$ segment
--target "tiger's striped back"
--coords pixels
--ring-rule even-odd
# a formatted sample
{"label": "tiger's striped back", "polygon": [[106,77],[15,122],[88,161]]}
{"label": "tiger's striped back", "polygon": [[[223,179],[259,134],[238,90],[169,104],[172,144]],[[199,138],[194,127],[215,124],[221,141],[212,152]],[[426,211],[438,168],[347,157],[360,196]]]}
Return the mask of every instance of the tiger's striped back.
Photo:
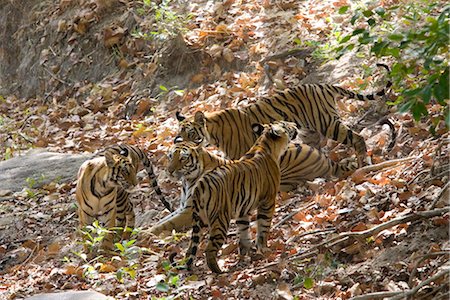
{"label": "tiger's striped back", "polygon": [[364,165],[367,155],[366,144],[362,137],[348,128],[341,121],[336,106],[335,98],[339,96],[345,96],[362,100],[372,100],[383,96],[391,84],[390,82],[381,91],[368,95],[361,95],[336,86],[324,84],[306,84],[281,91],[270,97],[265,97],[250,105],[239,109],[232,108],[209,113],[205,116],[202,112],[197,112],[191,121],[177,113],[180,126],[179,135],[176,139],[198,143],[215,145],[231,159],[238,159],[250,149],[257,137],[251,130],[251,124],[256,123],[266,124],[278,120],[282,120],[294,122],[302,129],[309,130],[353,147],[358,154],[359,166]]}
{"label": "tiger's striped back", "polygon": [[[117,227],[134,227],[135,221],[135,216],[132,203],[129,199],[129,194],[131,190],[137,183],[137,173],[140,162],[142,163],[151,179],[152,185],[159,196],[161,200],[165,201],[161,191],[158,186],[152,165],[143,151],[135,146],[123,144],[124,145],[115,145],[107,148],[96,157],[83,163],[79,170],[75,195],[78,203],[78,213],[81,227],[91,224],[95,219],[99,220],[102,225],[108,228]],[[108,249],[113,249],[112,235],[108,234],[104,239],[102,247]],[[124,233],[124,238],[128,237],[128,231]]]}
{"label": "tiger's striped back", "polygon": [[200,238],[200,230],[203,224],[209,225],[209,240],[206,250],[207,264],[213,272],[220,273],[221,271],[217,264],[217,253],[225,240],[231,218],[236,218],[240,234],[240,253],[245,256],[251,245],[248,233],[250,213],[257,208],[257,248],[259,253],[267,252],[267,236],[274,211],[276,195],[279,189],[280,173],[278,162],[281,155],[285,151],[290,140],[296,137],[296,127],[292,123],[280,122],[259,127],[258,131],[260,135],[255,144],[240,160],[218,167],[207,173],[198,180],[189,196],[192,197],[192,212],[193,228],[190,246],[186,254],[188,268],[192,264],[197,251]]}
{"label": "tiger's striped back", "polygon": [[[192,221],[192,201],[187,196],[199,178],[209,171],[219,166],[234,162],[214,154],[200,145],[190,142],[180,142],[173,145],[169,150],[167,156],[169,161],[168,168],[168,172],[182,181],[182,187],[180,199],[180,205],[178,209],[158,222],[150,228],[148,232],[156,235],[174,230],[181,231],[188,229]],[[280,166],[281,176],[280,191],[288,192],[294,189],[299,185],[308,180],[313,180],[318,177],[325,178],[336,177],[340,178],[349,175],[357,166],[341,163],[335,163],[318,150],[305,144],[289,144],[288,148],[280,159]]]}

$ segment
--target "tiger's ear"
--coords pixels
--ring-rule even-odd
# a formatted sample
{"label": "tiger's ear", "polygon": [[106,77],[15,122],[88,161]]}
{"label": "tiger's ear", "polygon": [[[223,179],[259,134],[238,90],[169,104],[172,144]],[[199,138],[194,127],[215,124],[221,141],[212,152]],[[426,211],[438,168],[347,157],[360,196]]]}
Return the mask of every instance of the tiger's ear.
{"label": "tiger's ear", "polygon": [[186,117],[181,115],[179,111],[176,112],[176,117],[179,122],[183,121],[187,118]]}
{"label": "tiger's ear", "polygon": [[174,142],[175,143],[179,143],[183,142],[183,138],[179,135],[175,137]]}
{"label": "tiger's ear", "polygon": [[252,123],[252,128],[253,132],[257,134],[257,136],[259,136],[263,133],[264,129],[264,126],[263,125],[258,123],[254,123],[253,125]]}
{"label": "tiger's ear", "polygon": [[106,149],[104,155],[106,162],[107,166],[111,168],[115,165],[116,161],[115,157],[115,153],[109,149]]}
{"label": "tiger's ear", "polygon": [[200,124],[200,125],[204,125],[205,121],[205,116],[203,112],[199,111],[198,110],[195,114],[194,119],[194,121]]}

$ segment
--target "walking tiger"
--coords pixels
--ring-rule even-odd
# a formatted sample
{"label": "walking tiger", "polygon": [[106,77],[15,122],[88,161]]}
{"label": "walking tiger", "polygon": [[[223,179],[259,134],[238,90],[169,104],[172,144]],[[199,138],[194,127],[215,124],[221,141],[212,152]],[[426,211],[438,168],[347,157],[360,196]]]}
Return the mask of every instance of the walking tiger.
{"label": "walking tiger", "polygon": [[[335,97],[344,96],[361,100],[373,100],[384,95],[387,89],[392,85],[389,81],[381,91],[368,95],[361,95],[337,86],[323,84],[306,84],[281,91],[270,97],[264,97],[255,103],[242,108],[230,108],[205,114],[199,111],[195,115],[193,120],[189,120],[178,112],[176,115],[180,125],[179,133],[175,140],[191,141],[200,144],[206,145],[210,144],[216,146],[232,159],[239,159],[254,143],[257,137],[251,129],[251,124],[256,123],[266,124],[278,120],[294,122],[302,129],[315,133],[312,139],[303,141],[309,145],[313,140],[318,141],[320,134],[326,137],[353,147],[357,151],[359,167],[363,166],[367,159],[367,151],[364,139],[358,134],[352,131],[341,122],[336,106]],[[377,64],[388,70],[387,65]]]}

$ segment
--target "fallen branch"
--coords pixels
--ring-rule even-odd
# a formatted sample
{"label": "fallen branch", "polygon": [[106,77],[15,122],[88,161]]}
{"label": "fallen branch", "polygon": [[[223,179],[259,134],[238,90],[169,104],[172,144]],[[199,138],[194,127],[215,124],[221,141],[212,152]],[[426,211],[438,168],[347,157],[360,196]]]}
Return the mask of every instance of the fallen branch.
{"label": "fallen branch", "polygon": [[378,292],[362,295],[350,298],[350,300],[364,300],[379,299],[383,299],[387,297],[393,297],[403,292],[400,291],[388,291],[384,292]]}
{"label": "fallen branch", "polygon": [[303,234],[293,236],[286,241],[286,244],[290,244],[297,241],[301,238],[310,235],[316,235],[324,233],[328,233],[336,231],[337,230],[333,227],[334,228],[328,228],[315,230],[302,233]]}
{"label": "fallen branch", "polygon": [[411,288],[412,288],[413,282],[413,280],[416,274],[419,264],[423,262],[425,260],[429,258],[430,258],[443,255],[449,255],[450,253],[450,252],[446,251],[441,251],[439,252],[434,252],[426,254],[421,257],[415,262],[413,270],[411,272],[410,277],[408,282],[408,286]]}
{"label": "fallen branch", "polygon": [[[350,239],[350,238],[365,239],[374,235],[382,231],[397,225],[425,218],[429,218],[441,215],[450,211],[448,207],[446,208],[438,209],[434,210],[417,212],[393,219],[387,222],[378,225],[370,229],[358,232],[345,232],[338,235],[334,237],[330,238],[319,244],[314,246],[308,250],[310,252],[316,250],[329,244],[332,246],[346,241]],[[296,259],[303,259],[307,257],[306,254],[299,255],[297,254],[288,258],[289,260]]]}
{"label": "fallen branch", "polygon": [[448,188],[450,184],[450,181],[445,184],[445,185],[441,190],[438,196],[434,199],[429,208],[430,209],[434,209],[436,205],[439,201],[443,195],[444,193]]}
{"label": "fallen branch", "polygon": [[310,203],[304,207],[299,207],[301,208],[296,209],[291,212],[285,217],[276,224],[271,227],[274,229],[275,229],[282,225],[287,221],[297,214],[298,212],[306,210],[312,207],[316,203],[312,202]]}
{"label": "fallen branch", "polygon": [[450,269],[445,270],[438,273],[426,280],[417,285],[415,288],[405,291],[398,295],[390,299],[393,300],[398,300],[414,295],[423,287],[427,285],[432,282],[433,282],[446,275],[450,275]]}
{"label": "fallen branch", "polygon": [[368,165],[358,169],[357,171],[366,173],[366,174],[374,171],[378,171],[385,168],[393,166],[397,164],[409,161],[414,159],[416,157],[405,157],[407,158],[403,158],[386,161],[373,165]]}

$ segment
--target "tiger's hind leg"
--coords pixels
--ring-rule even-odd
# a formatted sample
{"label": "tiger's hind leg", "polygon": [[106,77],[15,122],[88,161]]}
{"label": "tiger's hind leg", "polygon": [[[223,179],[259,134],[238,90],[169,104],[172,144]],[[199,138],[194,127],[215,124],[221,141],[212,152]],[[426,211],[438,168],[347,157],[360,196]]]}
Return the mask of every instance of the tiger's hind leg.
{"label": "tiger's hind leg", "polygon": [[240,256],[244,256],[248,254],[251,249],[251,243],[249,235],[250,217],[247,213],[246,215],[240,216],[239,217],[236,221],[237,227],[238,225],[239,235],[239,252]]}
{"label": "tiger's hind leg", "polygon": [[268,234],[270,229],[275,207],[275,202],[276,194],[268,196],[266,200],[261,200],[258,206],[257,215],[257,242],[256,240],[257,254],[259,255],[263,255],[269,251],[269,249],[267,246]]}
{"label": "tiger's hind leg", "polygon": [[371,161],[367,154],[367,149],[365,141],[363,137],[351,130],[337,119],[335,119],[329,126],[325,135],[327,137],[339,142],[350,146],[354,148],[357,154],[358,158],[358,162],[359,168],[367,164],[371,164]]}
{"label": "tiger's hind leg", "polygon": [[211,271],[220,274],[222,272],[217,262],[217,253],[221,248],[225,241],[228,230],[229,225],[229,221],[221,220],[217,219],[213,221],[210,225],[209,240],[205,251],[206,253],[206,258],[207,264]]}

